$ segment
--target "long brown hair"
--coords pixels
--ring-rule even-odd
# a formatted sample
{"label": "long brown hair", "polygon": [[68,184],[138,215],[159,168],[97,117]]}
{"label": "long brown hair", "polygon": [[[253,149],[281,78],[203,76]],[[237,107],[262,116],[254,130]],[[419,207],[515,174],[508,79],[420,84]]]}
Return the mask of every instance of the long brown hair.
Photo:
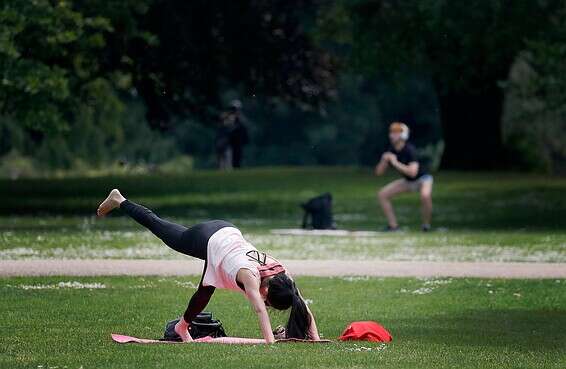
{"label": "long brown hair", "polygon": [[280,273],[271,278],[268,283],[267,301],[269,305],[278,310],[286,310],[291,308],[289,319],[286,328],[286,338],[290,338],[309,339],[308,331],[310,324],[310,316],[307,308],[296,287],[294,282],[284,273]]}

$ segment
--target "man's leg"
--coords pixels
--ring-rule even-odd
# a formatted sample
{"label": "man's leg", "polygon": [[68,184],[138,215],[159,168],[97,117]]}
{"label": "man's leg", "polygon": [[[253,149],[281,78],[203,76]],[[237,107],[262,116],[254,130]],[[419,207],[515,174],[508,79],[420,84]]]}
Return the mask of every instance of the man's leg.
{"label": "man's leg", "polygon": [[420,190],[421,206],[422,216],[423,230],[427,230],[430,229],[432,214],[432,210],[433,206],[432,201],[432,192],[433,180],[425,180],[421,185]]}
{"label": "man's leg", "polygon": [[240,144],[238,144],[236,145],[233,146],[232,156],[233,154],[232,160],[233,164],[233,168],[241,168],[242,154],[242,148]]}
{"label": "man's leg", "polygon": [[377,194],[379,202],[387,219],[388,225],[393,229],[398,227],[398,225],[392,205],[390,200],[394,196],[401,193],[409,191],[409,187],[404,179],[399,179],[390,183],[381,189]]}

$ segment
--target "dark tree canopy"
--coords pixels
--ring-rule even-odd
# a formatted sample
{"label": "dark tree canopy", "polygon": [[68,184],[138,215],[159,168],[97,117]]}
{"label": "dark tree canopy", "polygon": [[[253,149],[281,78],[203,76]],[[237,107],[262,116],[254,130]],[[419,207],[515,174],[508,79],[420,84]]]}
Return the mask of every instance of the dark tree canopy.
{"label": "dark tree canopy", "polygon": [[[334,68],[330,56],[311,42],[305,26],[315,10],[310,2],[264,1],[239,2],[235,1],[127,0],[80,0],[75,2],[27,1],[6,2],[0,10],[0,19],[3,25],[0,41],[0,65],[3,75],[0,96],[2,116],[10,116],[28,127],[39,130],[60,129],[75,120],[78,106],[111,94],[114,89],[126,95],[136,94],[146,102],[148,122],[157,127],[166,127],[173,116],[199,115],[206,118],[220,103],[220,94],[227,88],[239,88],[247,93],[276,97],[315,109],[334,92]],[[90,94],[87,87],[96,80],[96,88]]]}
{"label": "dark tree canopy", "polygon": [[103,93],[107,86],[101,76],[99,53],[105,47],[104,32],[112,32],[112,27],[106,18],[98,16],[89,17],[74,9],[68,3],[62,2],[54,3],[44,0],[3,2],[0,12],[0,67],[2,75],[2,81],[0,85],[0,114],[4,117],[9,117],[30,128],[37,130],[50,130],[65,127],[73,118],[81,101],[87,100],[99,91]]}
{"label": "dark tree canopy", "polygon": [[[71,149],[79,136],[99,134],[96,146],[120,143],[132,125],[149,123],[155,134],[167,139],[163,146],[174,148],[172,124],[179,121],[192,128],[216,120],[228,93],[236,92],[249,105],[266,104],[265,116],[271,118],[274,105],[290,112],[280,116],[280,125],[299,138],[309,130],[323,134],[330,123],[348,130],[348,117],[364,116],[364,123],[350,137],[361,134],[369,143],[384,137],[374,137],[393,116],[403,110],[418,134],[438,137],[439,129],[430,130],[429,122],[441,120],[444,143],[444,168],[479,169],[506,167],[513,152],[502,138],[503,101],[511,65],[519,59],[530,64],[533,73],[531,95],[544,110],[560,110],[566,104],[564,62],[566,46],[565,0],[472,0],[468,1],[422,0],[299,0],[239,1],[217,0],[86,0],[64,1],[40,0],[11,0],[0,5],[0,69],[0,156],[17,148],[26,155],[40,156],[33,148],[53,138],[53,153],[64,144]],[[373,101],[370,94],[383,104],[387,95],[399,97],[396,109],[368,107],[363,115],[363,101]],[[390,92],[391,86],[403,86],[416,96],[415,80],[426,84],[427,99],[411,101],[409,92]],[[338,81],[342,82],[352,90],[337,92]],[[353,90],[369,84],[373,92]],[[302,119],[284,126],[288,116]],[[360,77],[367,82],[358,84],[346,82]],[[55,160],[69,164],[73,150],[68,150],[67,160]],[[335,117],[317,113],[334,111]],[[268,122],[261,127],[270,135]],[[348,111],[348,104],[356,107],[356,112]],[[337,98],[331,107],[327,100]]]}
{"label": "dark tree canopy", "polygon": [[315,47],[309,38],[304,27],[304,19],[313,11],[308,1],[294,2],[280,1],[193,1],[155,0],[140,21],[144,28],[156,36],[159,41],[155,47],[146,48],[131,44],[127,45],[128,56],[133,62],[133,83],[148,105],[150,122],[157,123],[166,122],[171,114],[208,114],[207,107],[219,105],[219,92],[229,87],[238,86],[249,95],[258,94],[277,97],[309,107],[316,107],[334,92],[334,67],[327,53]]}
{"label": "dark tree canopy", "polygon": [[550,20],[563,5],[563,1],[513,1],[497,0],[447,1],[425,0],[364,0],[339,2],[332,6],[323,22],[323,32],[328,40],[333,40],[339,45],[348,45],[350,62],[356,69],[373,72],[401,72],[409,66],[429,74],[433,80],[438,98],[445,142],[444,167],[453,168],[490,168],[503,166],[504,158],[501,135],[501,120],[503,92],[499,84],[507,79],[510,66],[519,53],[526,48],[526,40],[544,38],[552,29]]}

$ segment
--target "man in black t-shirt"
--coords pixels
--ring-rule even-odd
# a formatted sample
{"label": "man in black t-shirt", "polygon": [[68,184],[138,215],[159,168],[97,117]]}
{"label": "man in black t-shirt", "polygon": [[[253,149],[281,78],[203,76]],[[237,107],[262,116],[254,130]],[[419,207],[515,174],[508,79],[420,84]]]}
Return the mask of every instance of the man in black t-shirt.
{"label": "man in black t-shirt", "polygon": [[396,195],[407,192],[419,192],[422,205],[422,231],[429,231],[431,226],[432,206],[432,193],[433,177],[425,171],[422,165],[418,161],[415,147],[407,141],[409,137],[409,128],[403,123],[395,122],[390,125],[389,134],[390,146],[383,154],[379,162],[375,168],[375,174],[379,176],[383,174],[387,169],[390,166],[397,170],[404,178],[398,179],[390,183],[381,189],[378,193],[378,199],[388,222],[386,231],[394,231],[398,229],[398,225],[390,199]]}

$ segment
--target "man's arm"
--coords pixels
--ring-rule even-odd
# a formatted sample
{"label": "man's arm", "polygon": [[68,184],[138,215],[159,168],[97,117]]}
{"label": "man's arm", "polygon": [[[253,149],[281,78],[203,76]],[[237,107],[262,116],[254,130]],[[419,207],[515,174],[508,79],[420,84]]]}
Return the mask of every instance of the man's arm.
{"label": "man's arm", "polygon": [[267,343],[274,343],[275,339],[273,334],[269,317],[265,304],[259,292],[260,282],[250,271],[243,269],[238,272],[237,279],[244,285],[246,297],[247,297],[258,317],[260,329],[264,338]]}
{"label": "man's arm", "polygon": [[386,152],[382,156],[380,160],[376,166],[374,171],[376,176],[380,176],[384,174],[388,167],[388,162],[389,162],[388,158],[390,153]]}
{"label": "man's arm", "polygon": [[396,157],[393,158],[388,162],[396,169],[403,174],[409,177],[414,178],[418,174],[419,168],[419,163],[416,161],[411,162],[407,164],[406,165],[398,161]]}

